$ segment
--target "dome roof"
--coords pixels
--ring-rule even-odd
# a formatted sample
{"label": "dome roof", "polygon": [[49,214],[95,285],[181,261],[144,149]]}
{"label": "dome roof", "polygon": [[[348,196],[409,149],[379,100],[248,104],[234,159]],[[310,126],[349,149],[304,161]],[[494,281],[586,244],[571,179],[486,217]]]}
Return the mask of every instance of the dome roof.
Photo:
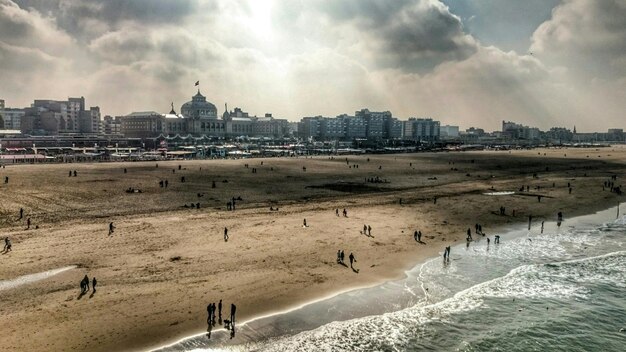
{"label": "dome roof", "polygon": [[215,105],[207,101],[206,102],[206,97],[201,94],[199,90],[198,90],[197,94],[193,96],[191,101],[184,103],[181,107],[181,113],[186,116],[191,117],[216,117],[217,113],[217,109]]}

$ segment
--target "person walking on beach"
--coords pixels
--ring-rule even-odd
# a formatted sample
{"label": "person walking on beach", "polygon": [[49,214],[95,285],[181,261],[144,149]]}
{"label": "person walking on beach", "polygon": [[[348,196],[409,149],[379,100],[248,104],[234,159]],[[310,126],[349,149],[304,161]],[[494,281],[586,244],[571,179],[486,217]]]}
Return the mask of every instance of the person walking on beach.
{"label": "person walking on beach", "polygon": [[27,230],[29,230],[31,225],[31,219],[29,218],[27,218]]}
{"label": "person walking on beach", "polygon": [[339,217],[339,211],[337,207],[336,212],[336,216]]}
{"label": "person walking on beach", "polygon": [[23,208],[20,208],[19,213],[19,219],[20,221],[23,217],[23,212],[24,212]]}
{"label": "person walking on beach", "polygon": [[341,264],[341,250],[338,250],[337,253],[337,263],[340,264]]}
{"label": "person walking on beach", "polygon": [[344,263],[345,255],[344,251],[342,250],[341,249],[340,256],[340,262],[343,264]]}
{"label": "person walking on beach", "polygon": [[230,316],[230,320],[232,329],[234,329],[235,324],[236,306],[234,303],[231,303]]}
{"label": "person walking on beach", "polygon": [[367,225],[364,224],[362,232],[365,236],[367,233]]}
{"label": "person walking on beach", "polygon": [[469,227],[467,230],[467,236],[466,240],[469,242],[470,241],[472,241],[471,230]]}
{"label": "person walking on beach", "polygon": [[495,236],[495,240],[494,242],[495,244],[499,244],[500,242],[500,236],[498,235]]}
{"label": "person walking on beach", "polygon": [[108,234],[109,236],[113,234],[114,232],[115,227],[112,221],[109,225],[109,230]]}
{"label": "person walking on beach", "polygon": [[350,265],[351,268],[354,269],[353,267],[353,263],[357,262],[356,261],[356,259],[354,255],[352,254],[354,253],[350,253],[349,257]]}
{"label": "person walking on beach", "polygon": [[368,225],[367,228],[368,232],[368,236],[372,237],[371,236],[371,229],[372,229],[370,225]]}
{"label": "person walking on beach", "polygon": [[219,324],[222,324],[222,299],[220,299],[218,305],[218,314]]}
{"label": "person walking on beach", "polygon": [[210,302],[207,306],[207,324],[210,328],[212,325],[212,311],[213,307],[211,303]]}
{"label": "person walking on beach", "polygon": [[541,234],[543,234],[544,230],[544,221],[542,221],[541,224]]}
{"label": "person walking on beach", "polygon": [[81,294],[84,294],[89,291],[89,280],[87,275],[85,275],[81,282]]}
{"label": "person walking on beach", "polygon": [[225,226],[224,231],[224,241],[227,242],[229,238],[228,231],[228,230]]}
{"label": "person walking on beach", "polygon": [[309,227],[307,225],[306,218],[304,218],[303,222],[303,226],[304,228]]}
{"label": "person walking on beach", "polygon": [[96,289],[97,281],[95,277],[93,277],[92,282],[92,290],[93,292],[91,293],[95,293],[96,291]]}
{"label": "person walking on beach", "polygon": [[532,219],[532,215],[529,215],[528,220],[528,230],[532,229],[531,228]]}
{"label": "person walking on beach", "polygon": [[418,232],[417,229],[414,233],[414,240],[417,242],[419,242],[418,237]]}
{"label": "person walking on beach", "polygon": [[10,241],[9,237],[5,237],[5,244],[3,249],[3,253],[9,253],[7,252],[12,251],[12,247],[11,240]]}
{"label": "person walking on beach", "polygon": [[344,207],[343,212],[343,216],[346,217],[347,217],[347,211]]}

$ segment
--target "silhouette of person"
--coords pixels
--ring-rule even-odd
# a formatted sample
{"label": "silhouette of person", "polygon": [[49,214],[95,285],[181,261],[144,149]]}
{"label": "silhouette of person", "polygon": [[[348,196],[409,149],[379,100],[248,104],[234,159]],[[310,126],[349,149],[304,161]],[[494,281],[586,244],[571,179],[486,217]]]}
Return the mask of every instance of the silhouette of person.
{"label": "silhouette of person", "polygon": [[419,242],[418,237],[418,232],[417,229],[414,233],[414,240],[417,242]]}
{"label": "silhouette of person", "polygon": [[303,227],[307,227],[306,217],[305,219],[304,217],[303,223]]}
{"label": "silhouette of person", "polygon": [[228,231],[228,230],[225,226],[224,231],[224,238],[225,242],[227,242],[229,238]]}
{"label": "silhouette of person", "polygon": [[112,221],[109,225],[109,231],[108,235],[112,235],[114,231],[115,227]]}
{"label": "silhouette of person", "polygon": [[338,218],[339,214],[339,211],[337,207],[336,211],[336,215]]}
{"label": "silhouette of person", "polygon": [[29,218],[27,218],[27,230],[30,229],[31,223],[31,219]]}
{"label": "silhouette of person", "polygon": [[234,332],[235,321],[236,307],[237,306],[233,303],[231,303],[230,318],[231,326]]}
{"label": "silhouette of person", "polygon": [[92,282],[92,288],[94,294],[96,291],[96,289],[97,281],[95,277],[93,277]]}
{"label": "silhouette of person", "polygon": [[78,171],[74,170],[73,175],[75,178],[77,176],[77,172]]}
{"label": "silhouette of person", "polygon": [[218,305],[218,314],[219,322],[221,325],[222,321],[222,299],[220,299]]}
{"label": "silhouette of person", "polygon": [[368,236],[371,236],[371,229],[372,229],[370,225],[368,225],[367,228],[368,232]]}
{"label": "silhouette of person", "polygon": [[9,237],[5,237],[5,245],[3,251],[5,253],[9,253],[7,252],[12,251],[12,245],[10,240]]}
{"label": "silhouette of person", "polygon": [[354,255],[352,254],[354,253],[350,253],[349,258],[350,263],[350,267],[353,268],[353,263],[356,262],[356,259]]}
{"label": "silhouette of person", "polygon": [[337,263],[341,263],[341,252],[339,249],[337,252]]}
{"label": "silhouette of person", "polygon": [[213,307],[211,303],[210,302],[207,306],[207,323],[209,327],[212,326],[212,311]]}
{"label": "silhouette of person", "polygon": [[19,212],[20,216],[19,214],[19,219],[22,219],[23,217],[23,212],[24,212],[23,208],[20,208]]}
{"label": "silhouette of person", "polygon": [[85,293],[89,291],[89,280],[87,275],[85,275],[81,283],[82,290],[81,293]]}
{"label": "silhouette of person", "polygon": [[340,262],[343,263],[344,263],[345,255],[345,254],[343,250],[341,250],[340,257]]}

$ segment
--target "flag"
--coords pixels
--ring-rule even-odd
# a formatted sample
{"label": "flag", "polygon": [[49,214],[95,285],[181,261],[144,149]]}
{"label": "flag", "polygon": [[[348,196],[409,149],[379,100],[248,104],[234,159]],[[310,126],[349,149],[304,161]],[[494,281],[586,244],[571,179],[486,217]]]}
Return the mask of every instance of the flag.
{"label": "flag", "polygon": [[199,85],[199,81],[196,81],[195,84],[195,86],[198,86]]}

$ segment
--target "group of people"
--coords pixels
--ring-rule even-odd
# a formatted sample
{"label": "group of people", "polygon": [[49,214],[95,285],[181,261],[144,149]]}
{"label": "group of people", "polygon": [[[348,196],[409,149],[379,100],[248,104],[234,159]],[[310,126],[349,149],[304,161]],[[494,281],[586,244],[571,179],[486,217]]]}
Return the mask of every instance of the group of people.
{"label": "group of people", "polygon": [[371,235],[371,231],[372,229],[370,225],[365,225],[364,223],[363,228],[363,229],[360,233],[369,237],[374,237]]}
{"label": "group of people", "polygon": [[159,182],[159,186],[162,188],[166,188],[168,187],[168,183],[169,183],[167,179],[163,180],[160,180]]}
{"label": "group of people", "polygon": [[[86,274],[82,280],[81,279],[80,286],[80,294],[81,296],[87,293],[90,289],[89,285],[90,281],[87,275]],[[96,293],[97,279],[93,276],[92,283],[92,287],[91,285],[92,290],[92,294]]]}
{"label": "group of people", "polygon": [[221,298],[218,304],[214,303],[207,304],[207,323],[208,327],[207,330],[208,334],[207,335],[210,340],[212,329],[216,326],[216,322],[220,324],[224,323],[224,328],[230,331],[230,337],[231,339],[235,337],[235,325],[236,305],[232,302],[230,309],[230,315],[229,319],[222,320],[222,312],[223,306]]}
{"label": "group of people", "polygon": [[[342,214],[343,212],[343,216],[345,217],[348,217],[348,213],[346,209],[344,207]],[[335,213],[338,218],[339,216],[339,210],[337,207]]]}
{"label": "group of people", "polygon": [[239,197],[235,198],[236,197],[232,197],[230,201],[227,202],[227,210],[230,211],[235,211],[236,207],[236,202],[238,201],[242,201],[242,199],[240,195]]}
{"label": "group of people", "polygon": [[[340,264],[345,265],[344,258],[345,260],[345,255],[343,250],[338,250],[337,253],[337,263]],[[352,264],[356,262],[356,258],[352,252],[349,255],[350,268],[354,270],[355,270]]]}
{"label": "group of people", "polygon": [[71,169],[68,174],[69,177],[73,177],[71,176],[77,177],[77,171],[75,170],[71,171]]}
{"label": "group of people", "polygon": [[416,230],[414,233],[414,240],[419,243],[422,243],[421,239],[422,235],[421,231]]}

